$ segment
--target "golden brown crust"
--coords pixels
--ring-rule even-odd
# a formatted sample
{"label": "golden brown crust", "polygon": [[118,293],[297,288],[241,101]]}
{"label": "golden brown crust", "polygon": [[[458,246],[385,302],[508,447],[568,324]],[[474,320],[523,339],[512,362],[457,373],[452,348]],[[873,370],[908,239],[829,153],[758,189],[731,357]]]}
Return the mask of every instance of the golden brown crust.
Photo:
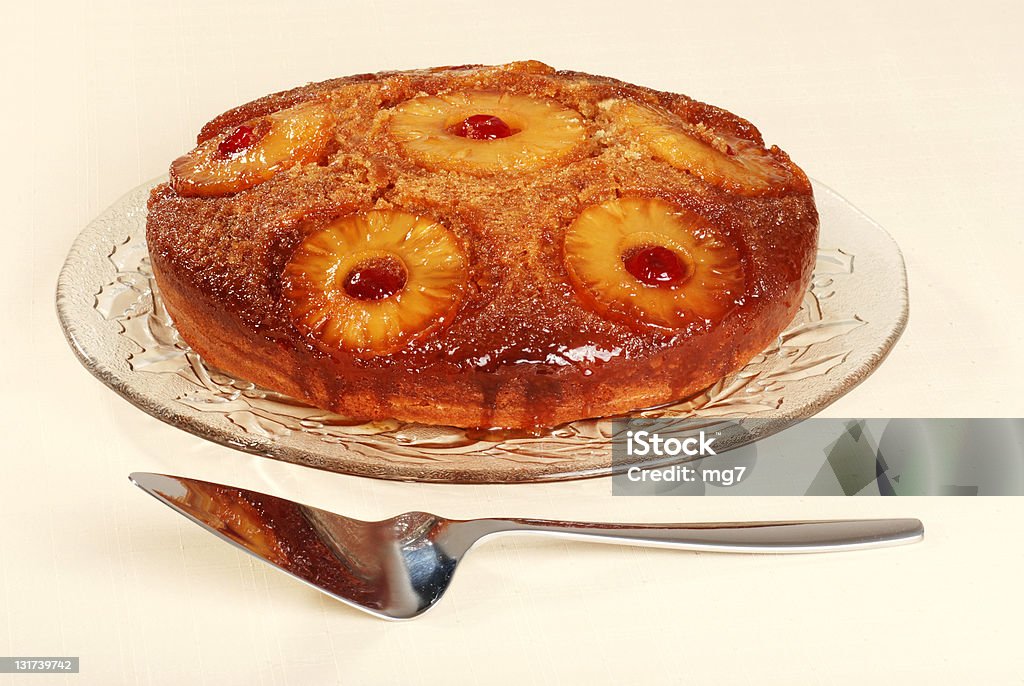
{"label": "golden brown crust", "polygon": [[[793,318],[810,278],[817,240],[817,215],[807,178],[775,147],[770,155],[794,169],[793,182],[764,196],[746,197],[714,187],[651,156],[638,153],[635,144],[615,133],[597,103],[614,96],[661,106],[688,122],[763,145],[752,124],[720,109],[687,98],[575,72],[557,72],[537,62],[494,67],[463,67],[347,77],[275,94],[224,113],[202,129],[201,142],[240,123],[313,98],[327,100],[337,119],[337,150],[324,165],[296,166],[244,192],[216,198],[185,198],[162,184],[150,196],[147,235],[156,278],[183,338],[214,365],[261,384],[353,417],[398,419],[463,426],[535,427],[659,404],[696,393],[761,351]],[[448,327],[389,355],[326,354],[297,333],[280,301],[280,275],[291,253],[303,238],[340,214],[385,207],[432,216],[450,228],[468,250],[471,282],[459,315]],[[665,333],[607,321],[581,303],[567,279],[562,252],[563,232],[586,206],[624,195],[658,196],[706,217],[739,247],[747,283],[736,307],[718,324]],[[389,109],[416,95],[473,90],[503,90],[551,98],[582,113],[590,137],[574,157],[534,172],[498,175],[425,170],[410,160],[388,134]]]}

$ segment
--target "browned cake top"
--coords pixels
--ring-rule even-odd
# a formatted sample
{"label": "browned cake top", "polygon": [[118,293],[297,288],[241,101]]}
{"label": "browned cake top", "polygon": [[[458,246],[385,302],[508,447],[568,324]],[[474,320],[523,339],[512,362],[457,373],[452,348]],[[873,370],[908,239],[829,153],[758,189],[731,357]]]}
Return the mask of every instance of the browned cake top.
{"label": "browned cake top", "polygon": [[[764,149],[760,133],[746,120],[692,99],[580,73],[556,71],[535,61],[495,67],[473,66],[355,76],[323,82],[272,95],[227,112],[203,127],[198,148],[226,156],[249,135],[260,135],[268,117],[308,102],[316,103],[320,139],[310,144],[311,155],[281,165],[265,177],[249,178],[241,191],[217,187],[209,194],[188,180],[203,168],[192,158],[177,162],[170,184],[156,188],[150,202],[148,237],[151,253],[180,277],[190,279],[223,308],[222,314],[281,342],[364,365],[417,369],[438,365],[485,370],[516,363],[585,364],[619,356],[640,356],[707,331],[723,317],[754,321],[764,303],[792,294],[793,283],[807,277],[816,239],[817,219],[807,177],[778,148]],[[444,312],[430,326],[389,349],[374,350],[338,344],[310,312],[297,312],[296,293],[312,287],[287,267],[302,251],[303,243],[341,217],[356,216],[375,210],[393,210],[436,221],[448,229],[465,257],[451,268],[466,274]],[[724,260],[737,263],[724,269],[726,284],[711,305],[684,316],[647,320],[582,286],[588,265],[575,265],[566,250],[567,233],[588,208],[617,200],[654,199],[701,224],[694,235],[710,232]],[[475,98],[522,96],[560,111],[562,128],[573,128],[573,141],[524,161],[518,157],[497,168],[439,150],[424,153],[416,147],[422,136],[401,131],[409,101],[433,107],[430,95],[451,99],[467,94]],[[600,242],[598,232],[581,221],[572,240]],[[518,125],[545,133],[527,106]],[[695,154],[712,156],[704,163],[685,165],[679,160]]]}

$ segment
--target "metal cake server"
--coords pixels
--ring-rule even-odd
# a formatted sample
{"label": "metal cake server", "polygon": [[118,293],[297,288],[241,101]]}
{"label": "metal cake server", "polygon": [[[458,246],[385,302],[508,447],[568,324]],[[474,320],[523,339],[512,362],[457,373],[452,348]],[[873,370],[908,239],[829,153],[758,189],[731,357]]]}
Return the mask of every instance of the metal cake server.
{"label": "metal cake server", "polygon": [[180,477],[148,473],[132,473],[129,478],[137,486],[216,535],[348,605],[385,619],[412,619],[432,608],[449,587],[457,565],[474,544],[486,537],[507,533],[542,533],[592,541],[702,551],[753,553],[805,553],[866,549],[921,541],[924,526],[918,519],[881,519],[736,523],[650,524],[588,523],[510,518],[451,520],[422,512],[410,512],[379,522],[364,522],[254,491]]}

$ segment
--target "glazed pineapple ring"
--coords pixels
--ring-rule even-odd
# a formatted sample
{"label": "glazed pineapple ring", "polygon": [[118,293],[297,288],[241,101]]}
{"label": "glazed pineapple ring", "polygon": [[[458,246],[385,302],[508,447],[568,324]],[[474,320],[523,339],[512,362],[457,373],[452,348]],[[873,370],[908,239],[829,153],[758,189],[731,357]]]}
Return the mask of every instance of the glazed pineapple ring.
{"label": "glazed pineapple ring", "polygon": [[447,323],[458,309],[467,277],[465,254],[451,230],[434,220],[397,211],[379,210],[340,218],[308,236],[295,251],[282,273],[282,296],[297,329],[323,349],[385,354],[399,350],[411,340]]}
{"label": "glazed pineapple ring", "polygon": [[224,195],[248,189],[268,180],[278,173],[296,164],[316,162],[324,155],[333,136],[334,118],[326,104],[314,101],[305,103],[248,121],[211,138],[171,164],[170,184],[179,195],[206,197]]}
{"label": "glazed pineapple ring", "polygon": [[[484,91],[468,91],[435,96],[421,96],[406,101],[395,107],[390,123],[390,134],[419,165],[432,169],[439,168],[476,172],[494,172],[523,170],[542,166],[571,155],[587,138],[581,114],[548,99],[502,92]],[[498,121],[494,130],[483,138],[474,138],[472,128],[465,124],[481,117]]]}
{"label": "glazed pineapple ring", "polygon": [[700,216],[656,198],[623,198],[588,207],[571,225],[564,239],[564,261],[571,280],[582,300],[605,317],[629,324],[673,330],[699,320],[718,322],[734,307],[734,300],[744,292],[744,271],[737,248]]}
{"label": "glazed pineapple ring", "polygon": [[637,137],[641,145],[645,147],[655,156],[680,170],[692,173],[708,183],[742,195],[761,195],[791,186],[809,190],[809,183],[801,171],[774,157],[766,150],[754,143],[712,131],[708,128],[690,125],[671,113],[659,108],[625,100],[615,100],[602,103],[617,127]]}

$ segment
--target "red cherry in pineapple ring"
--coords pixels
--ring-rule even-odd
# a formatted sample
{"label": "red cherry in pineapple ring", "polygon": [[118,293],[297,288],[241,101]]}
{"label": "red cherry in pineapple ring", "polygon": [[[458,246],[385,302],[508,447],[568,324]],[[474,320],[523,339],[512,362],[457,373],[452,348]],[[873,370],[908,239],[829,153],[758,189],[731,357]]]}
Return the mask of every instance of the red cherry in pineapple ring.
{"label": "red cherry in pineapple ring", "polygon": [[381,300],[389,297],[400,291],[405,287],[407,280],[407,275],[404,267],[396,260],[392,258],[370,260],[357,265],[348,274],[343,284],[344,290],[350,297],[360,300]]}
{"label": "red cherry in pineapple ring", "polygon": [[494,140],[508,137],[516,133],[505,121],[495,115],[475,114],[456,124],[451,130],[455,135],[475,140]]}
{"label": "red cherry in pineapple ring", "polygon": [[244,125],[240,125],[218,145],[217,151],[223,156],[230,156],[236,154],[245,150],[252,146],[259,138],[251,126]]}
{"label": "red cherry in pineapple ring", "polygon": [[662,246],[648,246],[627,253],[623,258],[623,263],[627,271],[638,280],[647,285],[654,286],[670,286],[682,283],[692,274],[687,262],[683,260],[673,251]]}

